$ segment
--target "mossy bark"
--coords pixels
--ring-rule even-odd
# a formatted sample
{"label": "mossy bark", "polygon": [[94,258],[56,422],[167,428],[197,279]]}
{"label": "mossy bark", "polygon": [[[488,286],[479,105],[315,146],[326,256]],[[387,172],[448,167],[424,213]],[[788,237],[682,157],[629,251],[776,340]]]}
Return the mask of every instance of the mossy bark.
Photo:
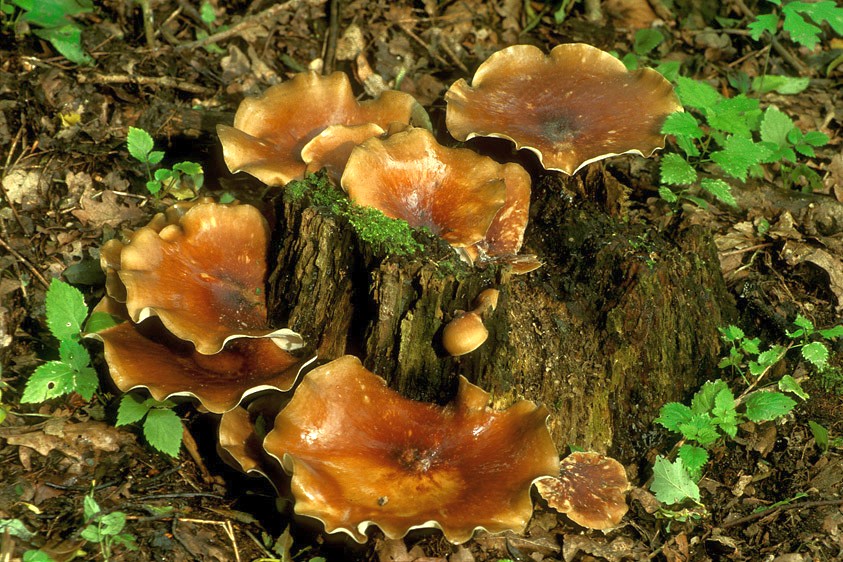
{"label": "mossy bark", "polygon": [[[278,256],[270,277],[270,317],[302,333],[323,361],[348,353],[358,355],[369,369],[385,378],[393,388],[412,398],[448,402],[460,374],[492,393],[495,407],[504,407],[523,397],[546,404],[551,412],[550,428],[561,450],[569,444],[611,453],[630,461],[646,450],[654,416],[666,401],[681,399],[714,371],[719,351],[718,327],[733,317],[733,305],[723,282],[711,237],[699,227],[665,234],[613,215],[623,215],[623,189],[597,166],[584,179],[562,180],[547,176],[535,187],[526,247],[546,262],[542,269],[517,277],[504,268],[473,269],[460,262],[445,243],[427,238],[423,254],[410,258],[377,256],[360,240],[346,220],[323,208],[309,207],[305,201],[278,201],[273,255]],[[485,321],[491,337],[479,350],[455,359],[441,348],[441,329],[458,311],[468,309],[479,292],[489,286],[501,290],[498,307]]]}

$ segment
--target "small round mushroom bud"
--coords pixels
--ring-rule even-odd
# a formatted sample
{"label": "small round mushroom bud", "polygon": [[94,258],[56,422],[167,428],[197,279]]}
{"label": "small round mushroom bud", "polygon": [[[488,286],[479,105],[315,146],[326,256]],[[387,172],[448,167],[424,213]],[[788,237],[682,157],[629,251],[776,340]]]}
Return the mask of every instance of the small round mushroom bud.
{"label": "small round mushroom bud", "polygon": [[485,327],[481,317],[476,313],[472,311],[462,313],[457,316],[448,323],[443,330],[442,339],[443,346],[448,353],[453,356],[461,356],[477,349],[485,342],[488,337],[488,331]]}

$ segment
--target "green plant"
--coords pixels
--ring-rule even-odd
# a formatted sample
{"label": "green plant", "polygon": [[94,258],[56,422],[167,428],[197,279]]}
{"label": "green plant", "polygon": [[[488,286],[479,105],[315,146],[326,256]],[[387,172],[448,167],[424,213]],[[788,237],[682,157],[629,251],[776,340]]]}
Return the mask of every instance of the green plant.
{"label": "green plant", "polygon": [[[750,175],[760,175],[764,164],[779,163],[783,175],[788,175],[791,184],[798,179],[793,174],[805,176],[808,188],[816,187],[820,179],[818,174],[805,166],[795,167],[797,153],[806,156],[814,156],[814,148],[827,144],[829,138],[819,131],[803,132],[793,124],[789,117],[773,106],[762,111],[758,100],[740,94],[727,99],[709,84],[684,77],[678,77],[676,92],[683,105],[692,111],[673,113],[666,120],[661,132],[673,135],[681,152],[669,153],[662,157],[660,171],[662,185],[658,192],[667,202],[676,202],[681,196],[703,206],[707,205],[704,200],[694,195],[691,189],[695,184],[725,204],[736,205],[730,185],[722,179],[704,178],[698,182],[697,169],[703,165],[712,164],[720,174],[743,181]],[[670,186],[684,186],[677,194]]]}
{"label": "green plant", "polygon": [[843,8],[834,0],[823,0],[816,2],[790,1],[784,3],[780,0],[766,0],[781,9],[774,9],[771,13],[758,15],[748,26],[752,38],[758,40],[766,34],[772,39],[776,36],[780,25],[789,36],[792,41],[802,46],[812,49],[820,42],[819,36],[822,31],[821,25],[826,22],[837,35],[843,35]]}
{"label": "green plant", "polygon": [[112,555],[114,547],[122,546],[131,551],[137,550],[136,537],[131,533],[123,532],[126,522],[126,514],[120,511],[115,511],[108,513],[104,513],[94,498],[92,485],[92,491],[84,497],[83,510],[86,526],[81,533],[81,537],[90,542],[98,543],[103,559],[107,562]]}
{"label": "green plant", "polygon": [[788,414],[797,404],[788,394],[805,400],[809,397],[797,380],[786,373],[774,385],[759,386],[765,377],[785,356],[790,349],[799,349],[801,357],[819,371],[827,368],[828,348],[817,338],[831,339],[843,335],[843,326],[837,326],[828,330],[815,330],[811,322],[799,314],[794,322],[797,329],[786,334],[792,341],[788,346],[772,345],[762,351],[760,339],[747,337],[741,328],[731,325],[720,329],[724,341],[729,345],[729,350],[718,366],[740,376],[747,386],[737,398],[728,384],[721,379],[707,382],[692,397],[690,406],[675,402],[664,404],[655,422],[682,437],[677,449],[676,458],[672,461],[660,456],[655,460],[651,489],[659,500],[666,504],[677,504],[687,500],[700,504],[698,482],[708,461],[708,448],[716,443],[736,436],[739,425],[746,421],[761,422],[778,419]]}
{"label": "green plant", "polygon": [[[200,17],[202,21],[208,28],[213,33],[227,29],[227,26],[216,26],[216,20],[217,18],[214,7],[209,1],[205,0],[200,6],[199,11]],[[226,51],[214,43],[202,46],[208,53],[223,54]],[[201,41],[209,36],[209,31],[201,28],[197,28],[196,33],[196,40]]]}
{"label": "green plant", "polygon": [[51,43],[60,54],[72,62],[82,65],[93,65],[93,60],[84,50],[81,43],[81,27],[72,21],[71,17],[93,11],[93,0],[0,0],[0,15],[8,25],[13,25],[18,29],[21,24],[36,27],[30,31],[38,37]]}
{"label": "green plant", "polygon": [[[23,522],[19,519],[0,519],[0,535],[6,535],[18,538],[29,543],[35,535],[27,529]],[[23,562],[54,562],[52,558],[47,554],[39,550],[27,550],[22,557]]]}
{"label": "green plant", "polygon": [[652,66],[655,70],[659,72],[669,81],[675,81],[678,77],[681,64],[679,61],[675,61],[657,62],[652,58],[652,54],[658,46],[662,44],[665,38],[663,34],[659,29],[653,28],[646,28],[635,31],[633,40],[632,51],[620,58],[628,70],[635,70],[643,66]]}
{"label": "green plant", "polygon": [[144,164],[148,179],[146,183],[147,190],[153,195],[160,196],[167,194],[171,195],[178,199],[193,198],[204,183],[204,173],[200,164],[188,161],[176,163],[170,168],[160,168],[153,170],[163,159],[166,154],[162,151],[154,150],[154,141],[148,132],[140,128],[130,127],[127,137],[127,148],[132,157]]}
{"label": "green plant", "polygon": [[76,392],[86,401],[91,399],[98,385],[98,377],[90,362],[90,355],[80,342],[81,330],[88,312],[83,295],[75,288],[57,279],[53,279],[46,295],[46,319],[49,330],[59,342],[59,359],[47,362],[39,366],[28,379],[21,399],[21,403],[34,403]]}
{"label": "green plant", "polygon": [[149,444],[156,449],[172,457],[177,457],[182,443],[183,431],[182,421],[177,414],[173,411],[174,403],[168,400],[158,401],[152,398],[143,398],[133,393],[126,393],[121,399],[115,425],[120,426],[136,423],[143,420],[142,428],[144,436]]}
{"label": "green plant", "polygon": [[285,188],[285,196],[294,202],[307,197],[313,206],[327,208],[334,214],[344,217],[348,220],[361,240],[370,245],[374,252],[390,255],[405,256],[413,255],[423,250],[423,245],[413,237],[413,230],[406,221],[388,217],[377,209],[356,205],[331,185],[326,177],[310,173],[304,180],[290,182]]}

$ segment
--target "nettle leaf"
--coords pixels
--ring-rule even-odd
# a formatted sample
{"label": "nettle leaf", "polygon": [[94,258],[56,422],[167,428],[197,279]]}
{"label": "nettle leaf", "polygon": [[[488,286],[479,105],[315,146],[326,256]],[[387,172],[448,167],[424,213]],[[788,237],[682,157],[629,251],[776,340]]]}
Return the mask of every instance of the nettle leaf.
{"label": "nettle leaf", "polygon": [[79,335],[88,312],[82,293],[72,286],[57,279],[53,279],[46,295],[46,306],[47,324],[52,334],[59,340],[67,340],[75,338]]}
{"label": "nettle leaf", "polygon": [[146,131],[142,129],[134,127],[129,127],[127,138],[127,147],[131,156],[142,162],[149,162],[148,157],[154,146],[154,142],[150,134]]}
{"label": "nettle leaf", "polygon": [[147,157],[147,163],[151,165],[155,165],[159,163],[163,160],[165,153],[162,151],[151,151]]}
{"label": "nettle leaf", "polygon": [[821,147],[826,145],[830,142],[830,138],[824,133],[819,131],[809,131],[804,134],[802,141],[814,147]]}
{"label": "nettle leaf", "polygon": [[669,187],[662,185],[658,189],[659,196],[668,203],[676,203],[679,198]]}
{"label": "nettle leaf", "polygon": [[701,139],[704,135],[703,130],[699,127],[699,123],[695,117],[690,113],[686,112],[675,112],[668,115],[662,127],[661,133],[687,137],[694,139]]}
{"label": "nettle leaf", "polygon": [[675,82],[679,75],[681,67],[680,61],[664,61],[657,65],[654,69],[665,77],[669,82]]}
{"label": "nettle leaf", "polygon": [[691,184],[695,182],[697,178],[697,172],[682,156],[677,153],[670,153],[664,155],[661,160],[660,168],[661,182],[667,184],[676,185]]}
{"label": "nettle leaf", "polygon": [[718,328],[722,335],[724,339],[728,342],[734,342],[739,339],[744,338],[745,334],[743,330],[738,327],[734,325],[729,325],[724,328]]}
{"label": "nettle leaf", "polygon": [[145,401],[135,393],[128,393],[123,395],[119,404],[115,426],[121,426],[131,424],[141,420],[149,411],[149,407]]}
{"label": "nettle leaf", "polygon": [[781,359],[785,351],[783,347],[779,345],[774,345],[758,355],[757,360],[759,364],[764,368],[766,368],[774,364]]}
{"label": "nettle leaf", "polygon": [[819,330],[818,333],[824,338],[829,339],[833,339],[838,337],[843,336],[843,325],[838,325],[829,329]]}
{"label": "nettle leaf", "polygon": [[720,435],[711,417],[707,414],[694,414],[688,422],[679,425],[680,431],[685,438],[689,440],[694,440],[702,445],[706,445],[712,443],[718,439]]}
{"label": "nettle leaf", "polygon": [[729,391],[728,385],[721,378],[714,381],[706,381],[703,385],[695,394],[692,400],[691,410],[695,413],[701,414],[711,412],[715,406],[715,399],[718,394],[724,390]]}
{"label": "nettle leaf", "polygon": [[826,346],[821,342],[812,342],[802,347],[801,351],[803,358],[810,362],[815,367],[821,370],[827,367],[829,352]]}
{"label": "nettle leaf", "polygon": [[783,416],[790,412],[795,406],[796,402],[792,399],[784,394],[777,392],[756,392],[749,395],[746,401],[746,416],[750,421],[757,422],[772,420]]}
{"label": "nettle leaf", "polygon": [[805,15],[818,23],[828,22],[837,34],[843,34],[843,9],[839,8],[833,0],[824,0],[819,2],[810,3],[797,1],[785,5],[781,10],[784,17],[783,29],[788,31],[793,41],[810,49],[814,48],[819,41],[819,36],[821,28],[805,19]]}
{"label": "nettle leaf", "polygon": [[809,394],[802,388],[798,381],[790,375],[785,375],[778,381],[778,388],[785,392],[789,392],[796,395],[805,401],[810,398]]}
{"label": "nettle leaf", "polygon": [[719,130],[749,138],[752,136],[752,131],[757,128],[760,115],[759,103],[757,99],[749,98],[743,94],[730,98],[724,98],[717,102],[706,115],[708,123]]}
{"label": "nettle leaf", "polygon": [[769,149],[747,138],[736,135],[732,135],[725,140],[723,150],[711,153],[711,159],[717,163],[728,174],[742,181],[746,180],[747,172],[750,167],[763,161],[766,156],[770,153]]}
{"label": "nettle leaf", "polygon": [[51,361],[40,366],[35,370],[28,380],[23,394],[21,398],[21,403],[35,403],[62,396],[76,391],[86,400],[90,400],[98,385],[98,379],[95,371],[89,367],[78,370],[61,361]]}
{"label": "nettle leaf", "polygon": [[708,110],[714,106],[719,101],[723,99],[720,93],[713,87],[707,83],[680,76],[677,79],[676,93],[683,105],[697,109]]}
{"label": "nettle leaf", "polygon": [[684,444],[679,449],[678,456],[683,462],[685,468],[694,480],[698,480],[702,474],[702,469],[708,461],[708,452],[704,448],[688,444]]}
{"label": "nettle leaf", "polygon": [[653,478],[650,488],[660,502],[667,504],[676,504],[688,499],[699,502],[700,494],[698,486],[691,478],[685,467],[682,459],[678,458],[672,463],[659,455],[654,463]]}
{"label": "nettle leaf", "polygon": [[181,420],[173,410],[156,408],[149,411],[143,426],[144,436],[152,447],[172,457],[178,456],[182,440],[183,428]]}
{"label": "nettle leaf", "polygon": [[669,430],[680,433],[679,425],[686,423],[691,419],[693,413],[689,407],[677,402],[671,402],[663,405],[660,410],[659,415],[654,421],[658,423]]}
{"label": "nettle leaf", "polygon": [[752,89],[760,93],[768,93],[774,91],[783,95],[791,95],[800,93],[806,89],[810,83],[810,78],[804,77],[794,77],[783,75],[766,75],[755,77],[752,82]]}
{"label": "nettle leaf", "polygon": [[810,320],[799,313],[794,320],[793,323],[796,326],[803,329],[807,335],[814,333],[814,324]]}
{"label": "nettle leaf", "polygon": [[750,36],[755,40],[757,40],[762,36],[764,32],[768,32],[771,36],[776,34],[778,22],[778,16],[775,14],[765,14],[757,16],[756,20],[748,24],[748,28],[750,32]]}
{"label": "nettle leaf", "polygon": [[790,132],[794,127],[793,123],[790,117],[774,106],[769,106],[763,116],[760,128],[760,133],[762,141],[773,143],[779,147],[787,147],[789,144],[787,137]]}
{"label": "nettle leaf", "polygon": [[723,180],[707,178],[705,178],[700,182],[700,186],[706,191],[712,194],[715,198],[724,203],[731,206],[735,207],[739,206],[731,191],[731,186]]}

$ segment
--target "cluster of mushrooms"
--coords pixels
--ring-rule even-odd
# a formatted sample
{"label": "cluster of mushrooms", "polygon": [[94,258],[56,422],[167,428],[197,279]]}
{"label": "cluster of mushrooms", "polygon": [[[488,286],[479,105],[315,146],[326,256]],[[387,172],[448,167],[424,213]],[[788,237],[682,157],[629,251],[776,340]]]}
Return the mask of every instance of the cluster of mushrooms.
{"label": "cluster of mushrooms", "polygon": [[[500,412],[488,407],[489,394],[462,378],[454,401],[444,406],[408,400],[392,390],[354,356],[344,355],[304,373],[314,359],[295,354],[306,343],[294,331],[267,325],[265,285],[269,224],[255,207],[236,203],[221,204],[207,198],[176,204],[122,241],[112,240],[101,248],[107,295],[95,310],[114,317],[115,325],[90,335],[102,341],[111,376],[121,392],[145,387],[155,399],[191,396],[207,411],[220,415],[219,443],[223,457],[242,470],[268,476],[278,490],[290,489],[297,513],[320,520],[328,533],[343,532],[364,543],[368,526],[377,525],[388,538],[398,538],[415,528],[436,527],[453,543],[466,542],[477,529],[523,532],[532,513],[531,487],[535,483],[548,504],[583,526],[602,529],[617,526],[625,512],[626,475],[618,462],[595,453],[574,453],[561,462],[547,426],[548,410],[525,399]],[[354,201],[438,234],[471,263],[500,259],[522,273],[540,265],[534,256],[520,256],[530,199],[530,176],[518,163],[501,164],[466,148],[449,148],[437,143],[424,110],[410,95],[392,90],[371,101],[357,102],[345,73],[324,76],[307,72],[268,89],[262,97],[243,100],[232,126],[218,127],[226,162],[231,172],[244,171],[271,185],[281,186],[322,168]],[[502,137],[536,153],[545,168],[572,174],[589,162],[631,151],[647,156],[662,145],[661,125],[668,114],[682,109],[669,83],[650,68],[629,73],[614,56],[582,43],[556,46],[547,57],[537,47],[518,45],[497,52],[479,67],[471,85],[460,79],[446,93],[448,130],[460,142],[476,136]],[[477,299],[476,320],[496,301],[493,290]],[[265,436],[256,430],[258,417],[268,418],[271,429]]]}

